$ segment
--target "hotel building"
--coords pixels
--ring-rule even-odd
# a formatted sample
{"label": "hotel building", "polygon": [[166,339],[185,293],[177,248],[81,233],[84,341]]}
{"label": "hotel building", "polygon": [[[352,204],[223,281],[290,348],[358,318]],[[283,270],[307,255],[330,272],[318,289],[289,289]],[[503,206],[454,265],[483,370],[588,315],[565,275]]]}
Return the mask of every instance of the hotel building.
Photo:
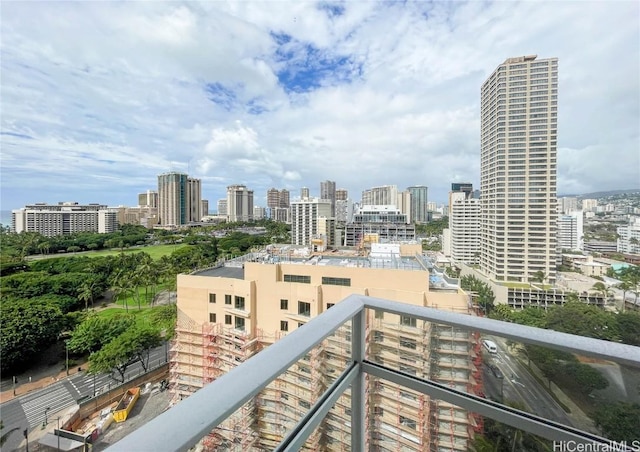
{"label": "hotel building", "polygon": [[557,170],[557,130],[558,62],[556,58],[538,59],[535,55],[508,59],[498,67],[481,87],[481,246],[480,267],[486,276],[497,281],[529,282],[537,271],[543,272],[551,283],[555,281],[557,228],[556,176]]}
{"label": "hotel building", "polygon": [[243,185],[232,185],[227,187],[227,217],[229,222],[239,222],[250,221],[253,219],[254,197],[254,192]]}
{"label": "hotel building", "polygon": [[110,209],[105,205],[95,204],[81,205],[76,202],[61,202],[54,205],[39,203],[28,205],[23,208],[12,211],[12,231],[16,233],[27,232],[35,232],[47,237],[51,237],[59,235],[66,235],[81,232],[89,232],[106,233],[115,232],[118,227],[117,209]]}

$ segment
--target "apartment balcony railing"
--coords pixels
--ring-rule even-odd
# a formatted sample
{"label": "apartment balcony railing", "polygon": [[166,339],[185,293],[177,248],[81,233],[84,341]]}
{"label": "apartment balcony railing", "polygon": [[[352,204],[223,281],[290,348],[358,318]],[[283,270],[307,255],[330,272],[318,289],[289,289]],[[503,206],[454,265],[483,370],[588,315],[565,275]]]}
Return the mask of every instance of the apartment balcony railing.
{"label": "apartment balcony railing", "polygon": [[[153,450],[178,451],[190,449],[313,349],[347,322],[351,322],[351,356],[347,367],[317,399],[275,450],[282,451],[296,451],[303,446],[344,392],[349,389],[351,394],[350,451],[367,451],[366,393],[365,375],[376,377],[426,395],[433,399],[450,403],[483,416],[553,441],[567,441],[589,445],[590,450],[610,450],[611,440],[462,391],[385,366],[368,359],[366,355],[366,311],[370,309],[465,329],[480,333],[496,335],[510,340],[612,361],[640,369],[640,348],[626,345],[456,313],[357,295],[352,295],[214,381],[110,447],[109,451]],[[375,391],[376,385],[369,385],[369,391]]]}

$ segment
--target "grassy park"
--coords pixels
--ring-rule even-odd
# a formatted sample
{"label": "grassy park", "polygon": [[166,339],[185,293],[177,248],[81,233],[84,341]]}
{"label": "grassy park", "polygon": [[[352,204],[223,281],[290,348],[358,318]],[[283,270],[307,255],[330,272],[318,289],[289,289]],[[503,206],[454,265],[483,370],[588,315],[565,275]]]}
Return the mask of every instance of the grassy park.
{"label": "grassy park", "polygon": [[153,260],[157,260],[166,255],[169,255],[173,252],[180,249],[191,246],[186,244],[164,244],[160,245],[154,245],[137,247],[133,247],[121,249],[117,248],[113,248],[105,250],[91,251],[84,251],[73,253],[52,254],[31,256],[30,258],[35,260],[73,256],[102,257],[107,256],[114,256],[122,254],[133,254],[141,252],[144,252],[150,255]]}

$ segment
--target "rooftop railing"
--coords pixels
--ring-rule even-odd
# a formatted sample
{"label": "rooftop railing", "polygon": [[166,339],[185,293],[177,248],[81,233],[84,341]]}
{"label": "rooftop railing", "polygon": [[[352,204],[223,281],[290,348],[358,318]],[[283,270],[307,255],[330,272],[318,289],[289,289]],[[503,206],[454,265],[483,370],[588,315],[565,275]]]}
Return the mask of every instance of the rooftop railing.
{"label": "rooftop railing", "polygon": [[371,309],[492,335],[498,335],[512,341],[535,345],[616,362],[636,368],[640,367],[640,348],[631,346],[473,316],[357,295],[352,295],[214,381],[107,449],[111,451],[151,450],[186,450],[191,448],[315,347],[345,324],[351,323],[351,358],[346,368],[321,395],[275,450],[282,451],[299,450],[344,392],[350,388],[351,396],[350,451],[366,451],[365,374],[388,381],[522,430],[550,440],[589,444],[593,447],[610,447],[611,440],[534,414],[528,413],[440,383],[408,374],[368,359],[365,353],[366,311]]}

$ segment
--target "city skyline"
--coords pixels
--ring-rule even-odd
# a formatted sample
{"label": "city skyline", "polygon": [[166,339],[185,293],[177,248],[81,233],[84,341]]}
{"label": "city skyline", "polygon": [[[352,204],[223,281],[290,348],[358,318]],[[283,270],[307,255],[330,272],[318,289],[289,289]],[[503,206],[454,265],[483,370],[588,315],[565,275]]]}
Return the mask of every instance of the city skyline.
{"label": "city skyline", "polygon": [[[429,198],[445,204],[450,182],[470,182],[479,187],[480,151],[480,85],[506,57],[532,54],[557,56],[560,61],[560,97],[558,143],[558,195],[636,187],[640,176],[638,144],[640,140],[639,7],[636,2],[596,3],[393,3],[301,4],[284,2],[275,4],[163,3],[57,3],[49,4],[9,3],[2,6],[2,58],[1,209],[12,210],[31,203],[69,200],[133,206],[138,193],[154,188],[157,174],[176,170],[202,180],[202,197],[213,202],[225,197],[227,185],[244,184],[256,192],[256,205],[266,205],[266,191],[272,186],[298,193],[301,186],[311,187],[314,196],[320,181],[331,180],[354,195],[376,185],[429,186]],[[64,20],[53,22],[45,20],[53,11]]]}

